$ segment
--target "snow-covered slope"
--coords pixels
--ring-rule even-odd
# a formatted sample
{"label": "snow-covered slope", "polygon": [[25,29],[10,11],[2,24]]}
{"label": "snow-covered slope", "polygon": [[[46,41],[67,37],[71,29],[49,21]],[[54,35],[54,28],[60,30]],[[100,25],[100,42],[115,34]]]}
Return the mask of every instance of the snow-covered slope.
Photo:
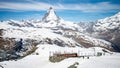
{"label": "snow-covered slope", "polygon": [[97,22],[93,27],[95,31],[101,31],[114,30],[120,30],[120,12],[114,15],[115,16],[108,17],[104,19],[98,20]]}
{"label": "snow-covered slope", "polygon": [[4,37],[12,38],[21,39],[19,38],[26,39],[32,39],[40,41],[43,41],[40,43],[48,43],[46,42],[53,44],[57,44],[61,46],[72,46],[81,45],[79,44],[72,39],[65,37],[56,33],[54,33],[54,30],[49,29],[45,28],[41,28],[27,27],[21,27],[21,28],[8,25],[4,23],[2,23],[0,28],[3,29],[4,29],[3,36]]}
{"label": "snow-covered slope", "polygon": [[120,51],[120,41],[119,43],[120,39],[120,12],[114,15],[115,16],[108,17],[104,19],[98,20],[96,24],[93,26],[94,32],[94,36],[100,38],[107,40],[115,45],[113,47],[118,51]]}
{"label": "snow-covered slope", "polygon": [[64,34],[64,36],[69,37],[71,37],[77,42],[83,46],[87,48],[92,47],[101,47],[106,48],[112,51],[113,50],[114,50],[111,43],[102,39],[100,39],[88,36],[85,34],[73,31],[65,31]]}
{"label": "snow-covered slope", "polygon": [[[50,54],[49,53],[58,51],[58,52],[62,51],[63,53],[65,50],[66,54],[68,52],[78,52],[82,53],[80,55],[84,54],[84,52],[87,56],[87,54],[90,55],[88,54],[94,55],[94,49],[92,48],[86,49],[75,47],[77,48],[70,48],[66,47],[64,48],[53,45],[38,45],[38,48],[33,54],[29,55],[26,57],[22,59],[15,61],[8,61],[0,62],[0,66],[1,65],[6,68],[50,68],[48,67],[55,68],[68,68],[68,67],[76,62],[77,62],[80,64],[76,66],[79,68],[87,68],[89,66],[91,68],[96,68],[97,65],[100,68],[119,68],[120,64],[119,66],[120,62],[119,63],[120,58],[120,54],[117,54],[115,53],[112,55],[106,53],[106,56],[96,57],[92,57],[91,55],[90,59],[87,59],[86,56],[83,60],[83,58],[68,58],[63,60],[63,61],[55,63],[49,62],[49,58]],[[95,48],[95,52],[102,52],[101,48]]]}
{"label": "snow-covered slope", "polygon": [[[84,45],[79,45],[83,43],[80,42],[88,43],[93,46],[100,46],[110,49],[108,48],[112,48],[111,43],[108,42],[100,39],[96,39],[85,35],[85,34],[80,33],[77,31],[72,30],[56,29],[41,28],[29,27],[22,27],[20,28],[15,26],[9,25],[6,23],[1,23],[1,29],[4,29],[5,30],[4,33],[3,37],[16,38],[21,39],[19,38],[26,39],[32,39],[42,41],[42,43],[44,42],[48,42],[49,40],[49,43],[53,44],[57,44],[61,46],[86,46]],[[92,47],[88,45],[87,45],[86,47]]]}

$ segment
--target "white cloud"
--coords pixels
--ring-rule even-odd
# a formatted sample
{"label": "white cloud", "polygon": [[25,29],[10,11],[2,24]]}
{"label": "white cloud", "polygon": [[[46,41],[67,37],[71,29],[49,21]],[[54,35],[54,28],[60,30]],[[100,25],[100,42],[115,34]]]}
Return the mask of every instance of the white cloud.
{"label": "white cloud", "polygon": [[30,2],[21,3],[9,2],[0,2],[0,8],[4,9],[17,10],[31,11],[35,10],[33,11],[38,11],[45,10],[52,6],[54,9],[65,10],[79,10],[85,12],[100,12],[111,11],[120,10],[120,6],[119,8],[120,5],[112,4],[108,2],[103,2],[92,4],[93,3],[88,3],[84,4],[86,3],[76,4],[61,4],[57,3],[59,4],[53,4],[55,5],[41,2],[32,1]]}
{"label": "white cloud", "polygon": [[120,6],[119,8],[120,5],[111,4],[108,2],[102,2],[94,4],[89,3],[85,4],[71,4],[59,5],[63,7],[58,9],[62,9],[75,10],[80,10],[86,12],[96,12],[109,11],[120,10]]}
{"label": "white cloud", "polygon": [[41,11],[39,10],[44,10],[48,8],[48,6],[52,6],[52,5],[45,3],[40,3],[42,2],[38,3],[37,2],[29,3],[11,3],[7,2],[4,2],[0,3],[0,8],[6,9],[19,10],[27,10],[25,11],[29,10],[27,11],[32,10],[36,10],[34,11],[38,10]]}

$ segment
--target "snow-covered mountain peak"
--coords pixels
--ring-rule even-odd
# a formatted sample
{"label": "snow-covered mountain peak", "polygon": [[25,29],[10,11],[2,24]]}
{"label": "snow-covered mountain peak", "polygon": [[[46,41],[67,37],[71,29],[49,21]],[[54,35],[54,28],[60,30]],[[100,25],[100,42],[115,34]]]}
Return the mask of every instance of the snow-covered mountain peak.
{"label": "snow-covered mountain peak", "polygon": [[94,27],[93,25],[94,30],[97,31],[101,31],[114,30],[119,29],[120,25],[120,12],[116,14],[115,15],[110,17],[105,17],[107,18],[98,20],[96,24],[95,25]]}
{"label": "snow-covered mountain peak", "polygon": [[5,22],[9,25],[11,26],[20,27],[30,27],[41,28],[41,27],[45,28],[49,28],[54,29],[52,28],[58,29],[62,29],[67,30],[65,29],[69,30],[67,29],[72,30],[79,30],[81,32],[83,29],[75,23],[68,21],[66,21],[58,16],[56,14],[53,8],[51,6],[49,9],[42,19],[43,20],[39,19],[26,20],[18,21],[14,20],[4,21]]}
{"label": "snow-covered mountain peak", "polygon": [[51,6],[45,15],[42,20],[45,21],[49,21],[53,20],[54,21],[58,21],[60,19],[56,14],[56,13],[52,7]]}

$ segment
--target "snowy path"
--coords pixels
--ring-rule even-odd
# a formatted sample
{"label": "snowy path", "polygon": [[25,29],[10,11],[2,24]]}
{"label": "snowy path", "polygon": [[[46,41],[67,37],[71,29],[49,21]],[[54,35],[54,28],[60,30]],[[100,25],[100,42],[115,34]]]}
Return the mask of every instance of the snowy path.
{"label": "snowy path", "polygon": [[114,56],[106,56],[98,57],[94,57],[84,61],[84,63],[80,62],[79,61],[79,65],[78,68],[89,68],[87,67],[92,68],[120,68],[120,63],[119,59],[120,61],[120,56],[112,55]]}
{"label": "snowy path", "polygon": [[4,68],[50,68],[48,67],[55,68],[66,68],[71,65],[75,63],[76,62],[77,62],[80,64],[76,67],[81,68],[89,68],[87,67],[92,68],[119,68],[120,66],[120,61],[119,63],[120,57],[120,55],[105,56],[99,57],[90,57],[90,59],[86,59],[85,57],[85,59],[79,58],[69,58],[62,61],[58,63],[52,63],[48,61],[49,60],[44,57],[42,57],[35,55],[31,55],[33,56],[29,56],[23,59],[16,61],[10,61],[0,62],[0,64],[4,66]]}

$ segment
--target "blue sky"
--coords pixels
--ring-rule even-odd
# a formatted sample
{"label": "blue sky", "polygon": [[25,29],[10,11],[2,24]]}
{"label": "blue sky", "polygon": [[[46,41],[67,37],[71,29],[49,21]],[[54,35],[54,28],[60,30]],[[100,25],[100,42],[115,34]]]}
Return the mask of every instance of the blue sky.
{"label": "blue sky", "polygon": [[0,20],[7,20],[12,19],[16,20],[29,19],[41,19],[49,8],[49,7],[53,7],[56,11],[57,15],[66,20],[73,21],[73,22],[88,21],[93,21],[104,18],[110,16],[111,16],[119,12],[120,10],[120,1],[118,0],[0,0]]}

